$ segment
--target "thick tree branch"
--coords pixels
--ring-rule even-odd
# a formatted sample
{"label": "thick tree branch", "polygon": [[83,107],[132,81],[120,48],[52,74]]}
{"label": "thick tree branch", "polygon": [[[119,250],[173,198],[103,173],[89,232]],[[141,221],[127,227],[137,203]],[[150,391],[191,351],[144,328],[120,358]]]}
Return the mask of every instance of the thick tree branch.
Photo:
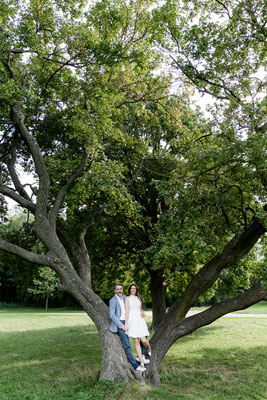
{"label": "thick tree branch", "polygon": [[236,264],[242,257],[248,253],[258,240],[266,231],[264,227],[256,217],[243,232],[236,235],[233,238],[225,247],[222,252],[218,254],[203,267],[194,277],[186,289],[181,299],[174,303],[172,307],[169,309],[168,314],[172,315],[178,321],[185,316],[192,305],[196,302],[197,298],[217,280],[222,270]]}
{"label": "thick tree branch", "polygon": [[79,274],[81,278],[86,285],[91,288],[91,262],[90,258],[85,241],[86,229],[83,229],[80,234],[79,236],[80,254],[81,259],[80,262]]}
{"label": "thick tree branch", "polygon": [[28,261],[33,263],[42,265],[51,266],[52,264],[52,260],[48,257],[44,255],[34,253],[26,250],[14,244],[8,242],[1,238],[0,239],[0,249],[6,251],[22,258]]}
{"label": "thick tree branch", "polygon": [[14,189],[8,187],[3,185],[0,182],[0,193],[1,193],[6,196],[13,200],[23,207],[27,209],[33,214],[34,214],[36,209],[36,205],[30,200],[27,200],[14,191]]}
{"label": "thick tree branch", "polygon": [[78,244],[61,230],[57,228],[57,233],[60,240],[63,244],[71,253],[74,257],[78,263],[79,269],[79,275],[81,279],[85,284],[89,288],[91,288],[91,263],[90,259],[84,239],[86,233],[86,229],[82,230],[79,236],[79,244]]}
{"label": "thick tree branch", "polygon": [[10,175],[11,178],[16,189],[20,196],[21,196],[25,199],[31,202],[31,200],[28,194],[25,190],[23,186],[20,181],[15,169],[16,159],[17,158],[16,151],[18,143],[18,136],[16,132],[14,139],[14,140],[11,146],[11,156],[10,160],[6,159],[6,164],[8,168]]}
{"label": "thick tree branch", "polygon": [[16,81],[16,78],[14,73],[10,65],[10,54],[8,54],[8,60],[6,61],[2,59],[3,60],[1,60],[4,66],[8,72],[12,80]]}
{"label": "thick tree branch", "polygon": [[37,196],[37,200],[36,209],[37,209],[36,218],[42,218],[46,217],[47,206],[47,202],[49,189],[50,184],[49,177],[45,162],[39,146],[36,140],[30,133],[24,123],[25,116],[21,110],[19,105],[13,105],[11,108],[11,119],[15,122],[18,129],[21,135],[25,141],[28,146],[33,158],[36,168],[37,173],[39,177],[39,188]]}
{"label": "thick tree branch", "polygon": [[52,209],[50,213],[49,214],[49,221],[51,225],[55,228],[56,218],[62,203],[65,195],[67,191],[74,183],[77,178],[82,175],[88,159],[88,153],[84,152],[81,159],[80,164],[76,170],[71,176],[68,181],[59,191],[57,195]]}
{"label": "thick tree branch", "polygon": [[239,295],[227,300],[221,302],[200,313],[184,319],[181,322],[174,326],[171,320],[167,321],[167,317],[161,324],[159,328],[155,333],[150,341],[152,348],[156,345],[157,351],[152,352],[153,356],[153,360],[158,367],[166,353],[173,343],[178,339],[189,334],[202,327],[210,324],[219,318],[228,313],[247,308],[248,307],[264,299],[267,294],[266,290],[261,285],[259,281],[255,286]]}

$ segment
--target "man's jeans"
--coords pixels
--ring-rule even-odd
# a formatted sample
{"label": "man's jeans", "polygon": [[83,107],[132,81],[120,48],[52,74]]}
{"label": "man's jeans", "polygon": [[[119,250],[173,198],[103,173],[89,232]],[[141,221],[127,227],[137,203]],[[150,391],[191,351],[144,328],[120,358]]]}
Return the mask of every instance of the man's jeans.
{"label": "man's jeans", "polygon": [[[121,341],[126,355],[133,368],[136,369],[139,365],[139,364],[135,359],[132,352],[128,335],[127,335],[123,329],[119,329],[119,327],[117,333],[119,336]],[[122,321],[123,325],[125,325],[125,321],[120,320]]]}

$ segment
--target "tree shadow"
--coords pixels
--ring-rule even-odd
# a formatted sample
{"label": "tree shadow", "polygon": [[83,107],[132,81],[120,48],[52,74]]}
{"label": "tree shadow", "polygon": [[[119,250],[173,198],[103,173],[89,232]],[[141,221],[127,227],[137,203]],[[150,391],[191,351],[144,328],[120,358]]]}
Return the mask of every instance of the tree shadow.
{"label": "tree shadow", "polygon": [[52,328],[37,330],[30,330],[18,332],[4,333],[0,333],[0,346],[1,350],[0,359],[0,375],[4,381],[12,379],[16,382],[20,376],[32,376],[32,381],[37,383],[43,380],[49,381],[62,380],[71,382],[75,379],[96,378],[99,373],[101,362],[101,346],[98,334],[94,325],[78,326],[73,326]]}
{"label": "tree shadow", "polygon": [[227,350],[216,347],[195,348],[188,353],[188,358],[170,357],[167,355],[163,362],[160,375],[162,387],[173,393],[173,398],[185,398],[179,396],[188,396],[188,398],[219,399],[229,400],[236,399],[248,400],[265,398],[264,393],[266,394],[266,379],[264,365],[266,365],[266,348],[263,344],[262,346],[256,346],[246,349],[236,346],[229,346]]}

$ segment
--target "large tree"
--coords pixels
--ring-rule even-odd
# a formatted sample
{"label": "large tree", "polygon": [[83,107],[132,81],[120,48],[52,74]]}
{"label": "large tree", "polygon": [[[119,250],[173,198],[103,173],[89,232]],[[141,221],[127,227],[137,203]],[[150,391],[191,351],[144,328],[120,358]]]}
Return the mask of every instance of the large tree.
{"label": "large tree", "polygon": [[[128,381],[133,373],[126,359],[118,337],[109,331],[108,307],[92,289],[91,263],[86,244],[86,236],[97,214],[107,211],[111,216],[116,215],[118,204],[130,213],[136,214],[136,203],[130,189],[131,184],[136,181],[142,165],[134,164],[130,180],[125,183],[124,165],[110,155],[106,148],[112,142],[123,143],[128,137],[119,122],[128,113],[127,108],[130,104],[140,105],[140,113],[144,112],[142,102],[157,101],[166,97],[165,80],[152,73],[158,65],[160,55],[152,45],[159,18],[164,19],[164,11],[151,18],[153,1],[140,0],[131,2],[105,0],[97,3],[88,11],[83,11],[83,2],[40,1],[32,0],[25,4],[18,1],[1,1],[1,60],[0,64],[1,84],[1,179],[0,192],[34,215],[34,231],[46,250],[41,255],[0,238],[0,248],[34,263],[49,267],[56,271],[60,279],[60,289],[74,296],[95,323],[99,333],[103,351],[101,379]],[[152,357],[148,373],[154,383],[159,383],[158,367],[162,359],[174,341],[211,322],[228,312],[244,308],[264,298],[265,294],[259,278],[254,286],[235,297],[221,303],[196,316],[185,318],[187,312],[201,294],[213,284],[225,269],[235,265],[254,245],[266,231],[257,205],[257,214],[246,219],[246,224],[233,234],[228,243],[224,240],[219,253],[210,253],[211,259],[196,268],[196,272],[178,300],[174,303],[151,339]],[[179,205],[190,198],[190,190],[183,194],[197,175],[202,175],[193,163],[188,163],[176,153],[176,158],[180,163],[181,176],[174,176],[170,186]],[[21,180],[18,167],[33,174],[36,180],[27,191]],[[177,222],[180,217],[174,202],[170,211]],[[185,215],[179,235],[188,233]],[[158,161],[146,154],[147,162],[152,161],[152,171]],[[188,182],[180,183],[183,170],[188,174]],[[208,169],[215,170],[210,160],[203,155]],[[156,189],[166,197],[166,185]],[[159,242],[164,242],[168,232],[164,229]],[[197,143],[202,141],[203,132],[195,139]],[[107,202],[103,202],[103,192],[107,192]],[[200,187],[206,190],[205,182]],[[157,35],[163,35],[164,28]],[[186,170],[191,165],[192,171]],[[101,193],[96,188],[102,187]]]}

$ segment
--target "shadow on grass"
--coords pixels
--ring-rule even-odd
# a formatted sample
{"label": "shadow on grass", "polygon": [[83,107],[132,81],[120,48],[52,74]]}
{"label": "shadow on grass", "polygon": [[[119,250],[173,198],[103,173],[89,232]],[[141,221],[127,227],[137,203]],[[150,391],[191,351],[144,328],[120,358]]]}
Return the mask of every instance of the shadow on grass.
{"label": "shadow on grass", "polygon": [[[264,374],[265,350],[264,346],[257,346],[246,348],[228,345],[227,350],[220,348],[220,342],[216,345],[210,343],[208,338],[220,331],[221,326],[207,326],[183,338],[176,343],[164,359],[161,372],[162,385],[159,389],[148,385],[141,387],[134,384],[129,388],[125,388],[122,384],[113,386],[106,383],[95,383],[100,370],[101,358],[101,346],[97,331],[94,325],[76,325],[0,333],[0,400],[12,399],[16,400],[33,399],[43,400],[57,398],[57,400],[68,399],[78,400],[119,398],[124,399],[186,399],[190,400],[219,399],[229,400],[236,399],[263,399],[265,386]],[[207,340],[203,346],[205,335]]]}
{"label": "shadow on grass", "polygon": [[9,379],[18,377],[21,372],[25,376],[33,374],[32,379],[38,381],[43,378],[50,380],[54,378],[66,380],[68,376],[80,375],[83,368],[84,374],[96,378],[99,372],[101,361],[101,345],[96,328],[92,325],[86,326],[74,326],[51,328],[39,330],[29,330],[20,332],[0,333],[0,376]]}

